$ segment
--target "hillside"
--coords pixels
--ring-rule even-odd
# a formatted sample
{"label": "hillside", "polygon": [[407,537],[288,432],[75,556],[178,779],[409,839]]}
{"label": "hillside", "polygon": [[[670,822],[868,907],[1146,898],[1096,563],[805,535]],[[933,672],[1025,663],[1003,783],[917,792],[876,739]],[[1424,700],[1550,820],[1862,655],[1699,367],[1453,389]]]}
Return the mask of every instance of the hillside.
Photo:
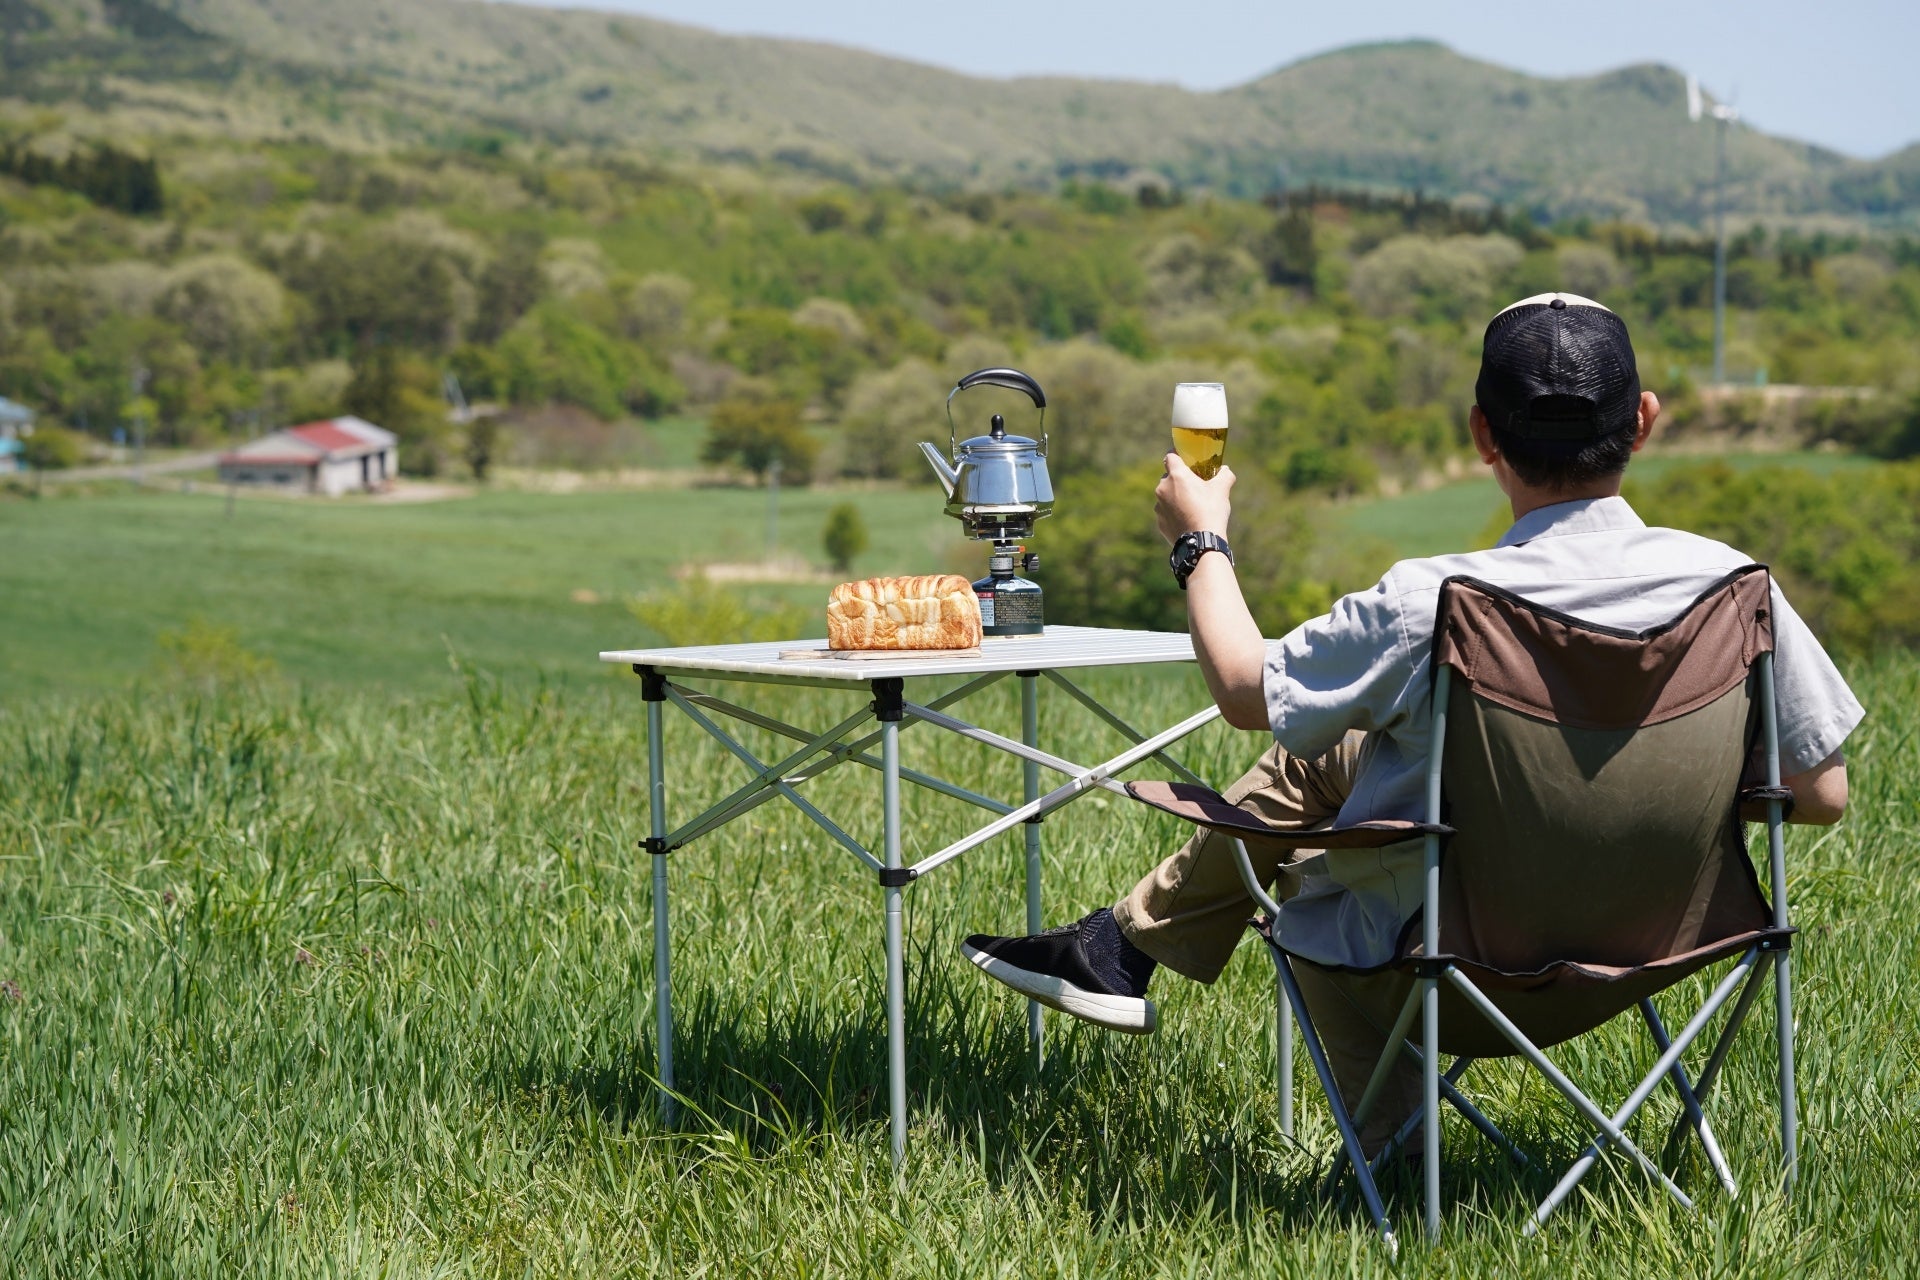
{"label": "hillside", "polygon": [[[451,0],[0,0],[7,73],[0,103],[59,108],[78,133],[104,128],[317,138],[344,145],[436,144],[486,133],[643,150],[695,160],[767,163],[846,178],[1000,185],[1154,169],[1178,181],[1256,195],[1284,182],[1378,185],[1484,197],[1545,212],[1698,222],[1711,163],[1710,132],[1685,120],[1683,79],[1671,68],[1644,64],[1589,77],[1550,80],[1474,61],[1432,42],[1363,46],[1305,60],[1230,90],[1202,94],[1164,85],[1059,78],[981,79],[864,52],[800,41],[728,36],[640,17]],[[1844,213],[1903,220],[1920,202],[1914,150],[1874,163],[1742,129],[1731,148],[1737,207],[1774,214]]]}

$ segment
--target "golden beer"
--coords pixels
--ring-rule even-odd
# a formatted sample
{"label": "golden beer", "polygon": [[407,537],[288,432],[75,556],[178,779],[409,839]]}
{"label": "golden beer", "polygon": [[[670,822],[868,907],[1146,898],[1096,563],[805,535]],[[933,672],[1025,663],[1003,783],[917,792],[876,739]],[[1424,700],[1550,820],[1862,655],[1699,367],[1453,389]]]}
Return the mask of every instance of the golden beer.
{"label": "golden beer", "polygon": [[1172,410],[1172,435],[1175,450],[1191,470],[1202,479],[1210,480],[1217,474],[1223,462],[1229,423],[1224,385],[1219,383],[1180,383],[1175,388]]}
{"label": "golden beer", "polygon": [[1202,479],[1211,479],[1216,475],[1223,461],[1227,430],[1191,428],[1176,425],[1172,429],[1175,450],[1184,462]]}

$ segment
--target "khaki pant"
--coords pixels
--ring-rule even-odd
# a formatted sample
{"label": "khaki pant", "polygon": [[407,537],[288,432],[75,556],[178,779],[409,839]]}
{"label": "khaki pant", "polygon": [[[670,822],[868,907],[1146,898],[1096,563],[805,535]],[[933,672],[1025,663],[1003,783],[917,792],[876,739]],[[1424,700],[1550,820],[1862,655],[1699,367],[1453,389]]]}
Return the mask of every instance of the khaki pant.
{"label": "khaki pant", "polygon": [[[1210,984],[1218,978],[1256,910],[1241,881],[1230,840],[1204,830],[1142,880],[1112,911],[1125,937],[1159,963],[1191,979]],[[1345,1102],[1356,1107],[1413,981],[1405,975],[1391,972],[1363,975],[1331,971],[1297,959],[1293,969]],[[1364,736],[1355,732],[1322,758],[1309,761],[1290,756],[1276,743],[1224,796],[1278,829],[1307,829],[1330,823],[1350,793]],[[1393,1067],[1360,1137],[1369,1154],[1376,1152],[1420,1104],[1420,1073],[1412,1058],[1403,1054]],[[1297,877],[1287,872],[1280,855],[1248,846],[1255,872],[1283,901],[1299,889]]]}

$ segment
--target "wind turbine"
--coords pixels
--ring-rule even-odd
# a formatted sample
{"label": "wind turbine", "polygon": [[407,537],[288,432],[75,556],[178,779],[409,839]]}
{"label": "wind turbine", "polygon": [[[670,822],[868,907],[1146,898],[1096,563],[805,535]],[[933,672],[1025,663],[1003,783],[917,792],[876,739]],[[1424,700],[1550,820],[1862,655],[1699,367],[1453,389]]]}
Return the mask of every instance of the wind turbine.
{"label": "wind turbine", "polygon": [[1725,309],[1726,247],[1724,186],[1727,135],[1730,126],[1738,122],[1740,113],[1731,105],[1716,103],[1706,106],[1697,78],[1690,75],[1687,80],[1688,112],[1690,121],[1698,122],[1704,113],[1712,116],[1717,125],[1716,146],[1714,218],[1715,230],[1714,323],[1713,385],[1722,385],[1725,381]]}

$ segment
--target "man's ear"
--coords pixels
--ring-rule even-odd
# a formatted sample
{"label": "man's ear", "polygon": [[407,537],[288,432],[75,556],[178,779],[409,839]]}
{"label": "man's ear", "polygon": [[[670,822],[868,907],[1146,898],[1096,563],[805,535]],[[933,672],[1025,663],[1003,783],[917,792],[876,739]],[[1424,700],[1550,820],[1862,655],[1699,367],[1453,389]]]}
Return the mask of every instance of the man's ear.
{"label": "man's ear", "polygon": [[1648,441],[1661,410],[1661,405],[1656,395],[1650,391],[1642,391],[1637,414],[1637,424],[1632,449],[1636,452],[1640,451]]}
{"label": "man's ear", "polygon": [[1484,464],[1491,465],[1499,458],[1500,452],[1492,432],[1490,423],[1481,407],[1476,403],[1470,408],[1469,421],[1470,431],[1475,448]]}

